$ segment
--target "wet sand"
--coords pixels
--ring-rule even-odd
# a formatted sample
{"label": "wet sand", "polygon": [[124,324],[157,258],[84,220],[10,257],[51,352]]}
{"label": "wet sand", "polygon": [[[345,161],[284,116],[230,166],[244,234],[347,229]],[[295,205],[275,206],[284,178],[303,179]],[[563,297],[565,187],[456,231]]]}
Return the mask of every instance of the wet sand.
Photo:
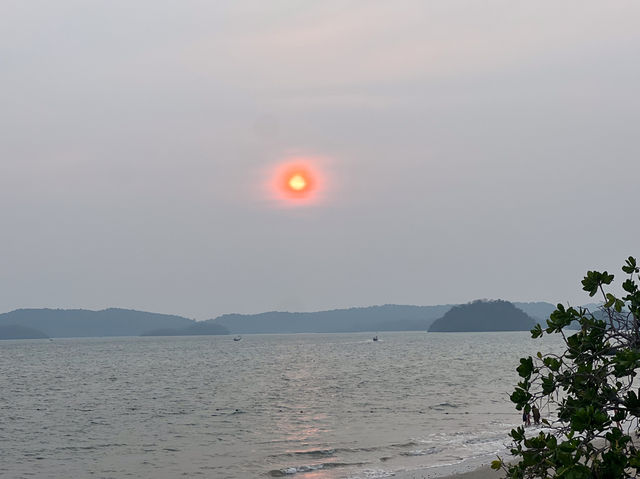
{"label": "wet sand", "polygon": [[504,477],[504,470],[496,471],[491,469],[489,464],[484,464],[475,469],[470,471],[463,468],[451,466],[451,474],[444,471],[449,468],[431,468],[412,471],[405,471],[396,473],[394,477],[396,479],[477,479],[499,479]]}

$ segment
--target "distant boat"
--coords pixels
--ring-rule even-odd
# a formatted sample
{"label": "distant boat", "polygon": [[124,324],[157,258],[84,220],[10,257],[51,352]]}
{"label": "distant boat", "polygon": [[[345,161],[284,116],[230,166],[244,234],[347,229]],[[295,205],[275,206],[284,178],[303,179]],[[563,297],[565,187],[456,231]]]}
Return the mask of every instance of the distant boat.
{"label": "distant boat", "polygon": [[376,342],[378,341],[378,337],[376,334],[373,338],[373,341]]}
{"label": "distant boat", "polygon": [[232,339],[235,341],[240,341],[242,339],[241,336],[237,336]]}

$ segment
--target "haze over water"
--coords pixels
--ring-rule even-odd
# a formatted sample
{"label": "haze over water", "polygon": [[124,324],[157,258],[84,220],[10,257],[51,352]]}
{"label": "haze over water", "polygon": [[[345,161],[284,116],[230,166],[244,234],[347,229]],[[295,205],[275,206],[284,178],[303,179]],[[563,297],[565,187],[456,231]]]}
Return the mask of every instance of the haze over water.
{"label": "haze over water", "polygon": [[410,332],[382,334],[376,344],[369,334],[246,335],[237,343],[229,337],[58,339],[54,341],[7,341],[0,344],[0,412],[3,418],[0,430],[3,458],[0,464],[0,477],[23,478],[95,477],[104,478],[138,477],[143,478],[203,477],[236,479],[290,475],[306,478],[384,477],[397,470],[492,459],[505,446],[506,432],[521,421],[508,399],[516,380],[515,369],[521,356],[560,346],[552,340],[531,341],[529,333],[436,333]]}

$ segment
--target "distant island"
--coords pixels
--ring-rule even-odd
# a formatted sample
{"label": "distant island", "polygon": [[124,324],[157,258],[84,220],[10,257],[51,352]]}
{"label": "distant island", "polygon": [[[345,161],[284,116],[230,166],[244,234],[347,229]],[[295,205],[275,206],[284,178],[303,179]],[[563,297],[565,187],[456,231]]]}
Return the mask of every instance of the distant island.
{"label": "distant island", "polygon": [[116,336],[138,336],[154,329],[183,329],[192,326],[196,321],[185,317],[123,309],[112,308],[99,311],[76,309],[67,310],[63,309],[19,309],[8,313],[0,314],[0,326],[20,326],[37,330],[47,337],[93,337]]}
{"label": "distant island", "polygon": [[450,309],[452,305],[421,306],[405,305],[383,305],[381,306],[358,307],[315,312],[270,312],[255,314],[227,314],[210,321],[225,327],[233,334],[268,333],[323,333],[346,332],[383,331],[426,331],[433,321]]}
{"label": "distant island", "polygon": [[[456,319],[461,312],[468,314],[467,320],[460,323],[455,330],[475,331],[480,330],[497,330],[530,329],[527,321],[514,320],[513,307],[517,307],[537,322],[544,323],[555,306],[546,302],[512,303],[500,300],[497,305],[489,306],[493,313],[484,310],[485,306],[474,306],[477,302],[459,306],[449,305],[418,306],[414,305],[388,305],[360,307],[313,312],[269,312],[254,314],[227,314],[205,321],[198,321],[180,316],[116,308],[94,311],[82,309],[20,309],[0,315],[0,339],[24,339],[76,337],[135,336],[176,336],[265,333],[271,334],[406,331],[440,331],[454,326],[442,326],[443,323],[456,325],[460,319]],[[506,322],[498,321],[506,315],[513,319]],[[513,305],[508,311],[502,303]],[[477,313],[475,320],[470,319]]]}
{"label": "distant island", "polygon": [[25,339],[46,339],[49,337],[44,332],[28,327],[20,325],[10,324],[12,325],[0,325],[0,340]]}
{"label": "distant island", "polygon": [[530,316],[510,302],[501,300],[477,300],[466,304],[455,306],[448,311],[431,325],[428,332],[478,332],[501,331],[524,331],[531,330],[537,322]]}

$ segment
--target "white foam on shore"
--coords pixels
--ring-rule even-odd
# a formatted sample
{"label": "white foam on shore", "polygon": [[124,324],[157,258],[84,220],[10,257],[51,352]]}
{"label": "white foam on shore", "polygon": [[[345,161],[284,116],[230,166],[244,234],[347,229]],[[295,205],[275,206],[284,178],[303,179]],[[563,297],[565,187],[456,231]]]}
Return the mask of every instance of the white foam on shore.
{"label": "white foam on shore", "polygon": [[453,463],[424,466],[408,469],[389,470],[379,469],[368,469],[356,475],[349,476],[349,479],[380,479],[388,477],[393,477],[397,479],[411,479],[442,478],[458,474],[462,474],[480,470],[488,467],[493,460],[496,459],[496,455],[483,455],[475,457],[470,457]]}
{"label": "white foam on shore", "polygon": [[471,458],[452,464],[441,465],[396,471],[392,476],[396,479],[430,479],[441,478],[483,470],[487,468],[495,457],[483,457]]}

